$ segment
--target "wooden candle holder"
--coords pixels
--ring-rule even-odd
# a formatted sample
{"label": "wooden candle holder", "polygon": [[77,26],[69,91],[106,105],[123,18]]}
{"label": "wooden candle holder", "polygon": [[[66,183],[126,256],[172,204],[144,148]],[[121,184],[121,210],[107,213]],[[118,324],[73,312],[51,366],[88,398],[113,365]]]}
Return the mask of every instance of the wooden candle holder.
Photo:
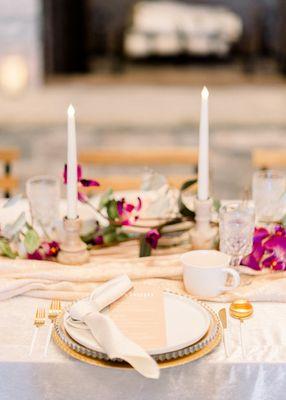
{"label": "wooden candle holder", "polygon": [[65,238],[63,242],[60,246],[60,251],[59,251],[57,259],[60,263],[68,265],[80,265],[85,263],[89,261],[89,253],[86,244],[81,240],[80,235],[80,226],[81,224],[79,218],[73,219],[69,219],[65,216],[64,221]]}

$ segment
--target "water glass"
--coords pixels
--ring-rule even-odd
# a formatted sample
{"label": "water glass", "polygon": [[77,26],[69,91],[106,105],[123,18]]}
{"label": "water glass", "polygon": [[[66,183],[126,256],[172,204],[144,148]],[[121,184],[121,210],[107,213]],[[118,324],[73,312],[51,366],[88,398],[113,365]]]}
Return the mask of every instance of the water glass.
{"label": "water glass", "polygon": [[255,206],[256,216],[258,221],[268,223],[279,221],[282,218],[285,211],[285,205],[283,200],[283,196],[286,190],[286,176],[282,172],[271,170],[264,171],[259,171],[253,174],[253,178],[252,191],[253,199]]}
{"label": "water glass", "polygon": [[33,227],[45,236],[53,236],[53,231],[59,218],[60,189],[60,183],[58,178],[52,176],[45,175],[41,176],[36,176],[29,179],[26,184],[26,191],[30,206]]}
{"label": "water glass", "polygon": [[242,258],[251,252],[252,248],[253,240],[255,217],[254,212],[254,208],[249,206],[243,202],[238,203],[233,203],[221,207],[219,214],[220,250],[225,253],[231,255],[231,266],[238,266],[240,263]]}

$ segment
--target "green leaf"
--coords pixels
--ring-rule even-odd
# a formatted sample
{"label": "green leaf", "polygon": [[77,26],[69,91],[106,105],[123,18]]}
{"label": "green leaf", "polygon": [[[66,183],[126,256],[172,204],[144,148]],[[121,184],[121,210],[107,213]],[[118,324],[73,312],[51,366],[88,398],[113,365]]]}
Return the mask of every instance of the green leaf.
{"label": "green leaf", "polygon": [[100,210],[107,206],[107,205],[110,200],[110,198],[113,193],[113,189],[109,188],[108,190],[104,192],[100,199],[99,206],[99,210]]}
{"label": "green leaf", "polygon": [[189,218],[190,220],[194,220],[195,218],[195,212],[189,209],[184,203],[182,199],[182,195],[184,191],[194,185],[197,181],[197,179],[193,179],[183,183],[180,189],[180,192],[178,201],[179,211],[181,214],[182,215]]}
{"label": "green leaf", "polygon": [[152,250],[152,249],[149,243],[146,242],[146,240],[145,235],[142,235],[140,239],[140,244],[139,257],[146,257],[151,256]]}
{"label": "green leaf", "polygon": [[221,208],[221,203],[219,199],[213,199],[213,207],[215,211],[215,212],[219,212],[220,206]]}
{"label": "green leaf", "polygon": [[286,229],[286,214],[282,219],[282,224]]}
{"label": "green leaf", "polygon": [[112,232],[108,233],[105,233],[103,236],[104,245],[105,244],[111,244],[116,242],[116,232]]}
{"label": "green leaf", "polygon": [[122,242],[127,240],[128,238],[129,240],[129,235],[123,232],[121,232],[117,234],[116,237],[118,242]]}
{"label": "green leaf", "polygon": [[26,249],[28,253],[33,253],[37,250],[40,245],[40,238],[36,231],[32,229],[29,229],[26,234],[24,240],[24,244]]}
{"label": "green leaf", "polygon": [[94,230],[93,232],[91,232],[85,235],[82,235],[80,236],[82,240],[83,241],[87,244],[91,243],[93,241],[95,234]]}
{"label": "green leaf", "polygon": [[105,227],[104,226],[103,233],[103,234],[114,233],[116,230],[117,226],[112,224],[109,225]]}
{"label": "green leaf", "polygon": [[181,185],[180,192],[182,192],[194,185],[197,181],[197,179],[193,179],[186,181]]}
{"label": "green leaf", "polygon": [[7,240],[3,239],[0,239],[0,250],[2,254],[3,255],[12,259],[15,259],[17,255],[17,253],[13,252],[13,251],[10,246],[10,245]]}
{"label": "green leaf", "polygon": [[107,207],[107,211],[108,217],[112,220],[114,220],[118,218],[119,217],[117,207],[117,202],[113,199],[109,201],[106,206]]}

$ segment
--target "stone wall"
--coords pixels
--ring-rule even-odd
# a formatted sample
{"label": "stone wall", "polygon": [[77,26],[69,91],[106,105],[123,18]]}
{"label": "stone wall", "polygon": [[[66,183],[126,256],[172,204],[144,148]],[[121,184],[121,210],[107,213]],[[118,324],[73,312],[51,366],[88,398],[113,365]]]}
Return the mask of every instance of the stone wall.
{"label": "stone wall", "polygon": [[43,61],[42,30],[42,4],[41,0],[0,0],[0,63],[4,60],[7,55],[18,55],[22,57],[27,64],[29,77],[29,86],[37,86],[41,84],[43,79]]}

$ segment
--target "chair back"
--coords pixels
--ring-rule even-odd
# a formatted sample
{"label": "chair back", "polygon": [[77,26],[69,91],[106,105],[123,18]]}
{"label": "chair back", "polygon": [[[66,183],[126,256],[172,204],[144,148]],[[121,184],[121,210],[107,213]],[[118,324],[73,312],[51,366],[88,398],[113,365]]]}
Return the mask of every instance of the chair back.
{"label": "chair back", "polygon": [[[106,149],[94,149],[84,150],[79,153],[79,161],[81,165],[104,166],[119,166],[117,167],[130,166],[155,167],[162,166],[176,166],[181,165],[190,167],[190,175],[171,175],[167,177],[170,186],[179,188],[184,181],[193,177],[197,174],[198,153],[196,148],[171,148],[135,149]],[[117,175],[97,177],[101,185],[101,191],[111,187],[115,190],[139,190],[141,181],[140,176],[128,175],[121,175]]]}
{"label": "chair back", "polygon": [[259,169],[266,170],[264,169],[281,168],[286,168],[286,149],[271,149],[257,148],[252,151],[252,164],[254,168]]}
{"label": "chair back", "polygon": [[0,179],[0,189],[5,197],[10,197],[13,192],[18,188],[19,184],[19,180],[12,173],[12,166],[15,160],[19,159],[20,155],[20,150],[17,148],[0,148],[0,161],[3,166],[3,173]]}

